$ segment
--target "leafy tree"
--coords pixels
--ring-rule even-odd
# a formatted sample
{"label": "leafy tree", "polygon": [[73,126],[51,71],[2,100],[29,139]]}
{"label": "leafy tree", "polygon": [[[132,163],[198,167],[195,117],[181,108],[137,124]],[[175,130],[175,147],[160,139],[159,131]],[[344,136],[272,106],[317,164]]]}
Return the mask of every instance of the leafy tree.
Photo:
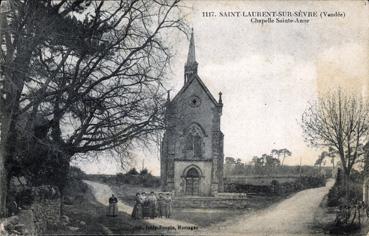
{"label": "leafy tree", "polygon": [[334,149],[335,148],[329,147],[328,156],[329,158],[330,156],[332,167],[333,165],[333,170],[335,167],[335,160],[337,153]]}
{"label": "leafy tree", "polygon": [[278,158],[274,158],[272,155],[264,154],[263,153],[262,157],[265,161],[263,162],[265,162],[265,166],[268,168],[274,168],[280,165],[280,160],[279,162]]}
{"label": "leafy tree", "polygon": [[284,156],[283,157],[281,164],[283,166],[285,158],[292,155],[292,154],[288,149],[284,148],[282,150],[281,148],[278,152],[280,156]]}
{"label": "leafy tree", "polygon": [[131,169],[126,173],[129,175],[138,175],[139,174],[137,170],[135,169],[137,168],[133,168]]}
{"label": "leafy tree", "polygon": [[331,162],[333,166],[334,169],[335,165],[335,161],[336,153],[333,148],[332,149],[330,146],[329,151],[323,151],[319,156],[314,165],[319,166],[319,168],[328,156],[331,160]]}
{"label": "leafy tree", "polygon": [[264,167],[265,161],[263,157],[254,156],[252,159],[252,162],[254,166],[255,172],[255,174],[263,174],[264,172]]}
{"label": "leafy tree", "polygon": [[[292,154],[288,149],[284,148],[282,149],[272,149],[271,154],[272,156],[277,158],[281,163],[282,167],[283,166],[285,158],[292,155]],[[280,161],[280,157],[283,157],[282,161]]]}
{"label": "leafy tree", "polygon": [[226,157],[225,159],[225,163],[228,164],[236,164],[236,162],[235,158],[231,157]]}
{"label": "leafy tree", "polygon": [[329,154],[328,152],[324,151],[319,155],[319,156],[314,165],[319,167],[320,170],[322,163],[323,165],[324,160]]}
{"label": "leafy tree", "polygon": [[245,166],[243,162],[242,164],[242,160],[239,158],[237,158],[236,161],[234,169],[234,174],[243,174],[244,172],[244,166]]}
{"label": "leafy tree", "polygon": [[148,175],[149,173],[148,169],[146,168],[145,168],[140,171],[140,175]]}
{"label": "leafy tree", "polygon": [[224,171],[224,175],[226,175],[224,176],[231,175],[235,172],[234,171],[235,168],[236,162],[235,158],[231,157],[226,157],[225,160]]}
{"label": "leafy tree", "polygon": [[272,156],[277,158],[279,161],[280,157],[280,151],[277,149],[272,149],[271,154]]}

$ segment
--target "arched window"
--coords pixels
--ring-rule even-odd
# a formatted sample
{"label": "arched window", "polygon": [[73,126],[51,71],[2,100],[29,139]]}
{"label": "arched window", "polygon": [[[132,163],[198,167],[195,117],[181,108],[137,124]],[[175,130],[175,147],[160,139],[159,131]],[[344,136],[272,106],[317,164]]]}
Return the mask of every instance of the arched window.
{"label": "arched window", "polygon": [[194,143],[193,139],[194,139],[192,135],[188,135],[187,137],[186,144],[186,150],[193,150],[193,141]]}
{"label": "arched window", "polygon": [[195,177],[199,178],[199,174],[197,170],[196,169],[192,167],[190,170],[188,170],[186,177],[190,177],[195,178]]}
{"label": "arched window", "polygon": [[199,135],[195,135],[193,138],[194,155],[196,157],[201,157],[202,155],[202,139]]}
{"label": "arched window", "polygon": [[201,128],[196,125],[192,125],[188,131],[186,139],[185,147],[185,151],[187,155],[187,157],[191,157],[200,158],[202,157],[203,149],[203,140],[202,136],[203,136]]}

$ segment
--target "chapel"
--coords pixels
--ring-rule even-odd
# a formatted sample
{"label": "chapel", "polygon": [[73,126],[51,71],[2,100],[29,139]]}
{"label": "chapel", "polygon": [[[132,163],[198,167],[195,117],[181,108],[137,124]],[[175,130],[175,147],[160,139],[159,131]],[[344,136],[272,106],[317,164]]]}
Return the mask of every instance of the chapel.
{"label": "chapel", "polygon": [[218,192],[223,192],[223,166],[224,162],[223,143],[224,136],[220,128],[220,123],[223,105],[222,100],[222,94],[220,91],[218,100],[215,99],[198,74],[198,65],[195,54],[195,43],[194,34],[192,30],[187,59],[184,68],[184,82],[183,86],[177,94],[171,99],[168,91],[165,117],[166,127],[161,144],[160,163],[161,161],[161,183],[163,191],[172,191],[177,196],[216,196]]}

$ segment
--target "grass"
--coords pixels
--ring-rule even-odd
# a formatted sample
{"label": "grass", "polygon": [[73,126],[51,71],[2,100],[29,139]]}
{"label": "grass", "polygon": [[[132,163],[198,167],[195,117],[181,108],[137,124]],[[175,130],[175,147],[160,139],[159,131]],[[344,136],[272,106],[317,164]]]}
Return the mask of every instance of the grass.
{"label": "grass", "polygon": [[[164,234],[169,232],[157,230],[147,230],[153,225],[141,220],[133,220],[130,215],[123,212],[119,212],[118,216],[114,218],[106,216],[106,207],[95,200],[90,190],[85,189],[84,182],[73,181],[68,193],[73,198],[73,194],[77,195],[83,192],[84,199],[73,200],[72,205],[64,205],[64,215],[68,216],[71,222],[68,226],[78,227],[78,231],[71,231],[68,227],[61,225],[53,229],[49,229],[46,234],[80,235],[89,234],[99,235],[114,234],[147,234],[151,233],[156,234]],[[249,214],[255,210],[267,207],[285,198],[276,196],[271,197],[265,196],[255,196],[249,198],[250,203],[249,208],[243,209],[173,209],[172,218],[179,221],[195,224],[202,228],[228,220],[241,215]],[[136,192],[142,192],[161,191],[157,188],[151,188],[134,185],[124,184],[119,185],[112,185],[110,186],[117,195],[120,200],[129,205],[133,206]],[[81,225],[80,221],[84,221],[87,225]]]}
{"label": "grass", "polygon": [[[102,224],[101,226],[99,218],[105,211],[105,207],[97,202],[91,201],[84,201],[80,202],[73,202],[73,205],[63,205],[63,214],[69,217],[71,223],[68,226],[58,225],[57,228],[50,229],[44,234],[50,234],[73,235],[96,234],[106,234],[106,230]],[[76,231],[73,231],[68,228],[70,226],[80,228]],[[81,220],[87,224],[85,225],[80,225]]]}
{"label": "grass", "polygon": [[[281,196],[253,196],[249,198],[249,207],[246,209],[204,209],[188,208],[184,209],[180,208],[174,208],[172,214],[172,218],[179,221],[182,221],[197,225],[201,227],[206,227],[216,223],[221,222],[242,215],[247,214],[257,209],[265,208],[285,198]],[[138,192],[149,192],[153,191],[156,192],[161,190],[158,188],[151,188],[134,185],[124,184],[118,185],[111,185],[112,190],[116,193],[120,200],[129,205],[133,206],[134,204],[135,194]]]}
{"label": "grass", "polygon": [[367,235],[369,230],[368,225],[368,219],[362,216],[362,225],[356,224],[349,225],[345,226],[338,226],[335,224],[335,220],[337,212],[337,207],[329,207],[327,203],[327,196],[325,196],[320,205],[314,217],[314,222],[311,228],[317,234],[345,235]]}
{"label": "grass", "polygon": [[[85,188],[84,183],[74,179],[69,187],[68,196],[73,200],[71,205],[63,205],[63,214],[69,217],[71,223],[66,226],[60,224],[56,227],[48,229],[45,233],[47,235],[93,235],[121,234],[138,233],[152,225],[142,221],[132,220],[130,215],[129,215],[120,211],[117,217],[106,217],[106,207],[95,200],[91,192]],[[78,231],[73,231],[67,227],[78,227]],[[73,197],[78,196],[83,191],[83,199]],[[85,225],[80,224],[81,221],[85,222]],[[147,229],[144,233],[148,233]]]}
{"label": "grass", "polygon": [[256,210],[266,208],[286,198],[279,196],[256,196],[249,198],[249,207],[244,209],[208,209],[186,208],[174,209],[173,216],[174,219],[185,221],[190,223],[195,224],[201,227],[207,227],[211,225],[226,221],[242,215],[250,214]]}
{"label": "grass", "polygon": [[172,217],[177,220],[183,221],[197,225],[201,227],[207,227],[211,225],[216,223],[225,221],[231,218],[239,216],[249,212],[247,209],[238,210],[238,209],[198,209],[194,208],[192,209],[187,209],[181,208],[183,209],[174,209]]}

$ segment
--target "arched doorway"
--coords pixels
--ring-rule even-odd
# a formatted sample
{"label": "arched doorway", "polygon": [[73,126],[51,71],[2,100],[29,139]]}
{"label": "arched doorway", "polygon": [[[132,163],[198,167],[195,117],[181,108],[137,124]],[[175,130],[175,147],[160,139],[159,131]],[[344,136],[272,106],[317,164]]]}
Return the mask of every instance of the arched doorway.
{"label": "arched doorway", "polygon": [[199,195],[199,189],[200,175],[198,171],[196,169],[192,167],[192,168],[188,170],[186,176],[185,175],[186,185],[186,189],[185,194],[188,195]]}

